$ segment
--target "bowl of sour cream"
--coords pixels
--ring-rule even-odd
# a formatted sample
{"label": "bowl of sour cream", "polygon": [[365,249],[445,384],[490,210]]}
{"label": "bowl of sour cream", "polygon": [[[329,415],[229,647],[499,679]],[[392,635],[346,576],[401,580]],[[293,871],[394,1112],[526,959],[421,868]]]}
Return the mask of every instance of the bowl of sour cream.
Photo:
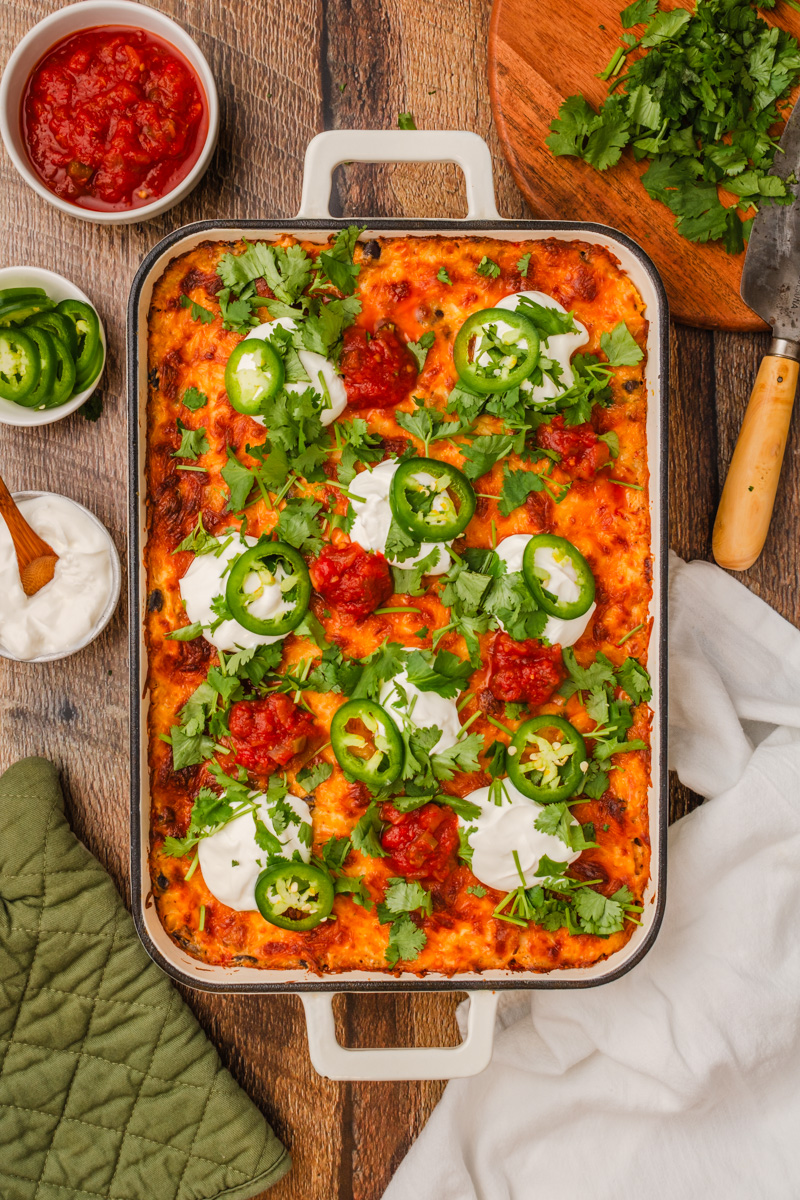
{"label": "bowl of sour cream", "polygon": [[118,552],[105,526],[87,508],[64,496],[47,492],[24,491],[13,494],[24,520],[53,548],[58,558],[53,579],[31,597],[27,597],[22,588],[14,546],[5,522],[0,517],[0,656],[17,661],[47,662],[73,655],[94,640],[109,622],[119,599],[121,583],[121,570]]}

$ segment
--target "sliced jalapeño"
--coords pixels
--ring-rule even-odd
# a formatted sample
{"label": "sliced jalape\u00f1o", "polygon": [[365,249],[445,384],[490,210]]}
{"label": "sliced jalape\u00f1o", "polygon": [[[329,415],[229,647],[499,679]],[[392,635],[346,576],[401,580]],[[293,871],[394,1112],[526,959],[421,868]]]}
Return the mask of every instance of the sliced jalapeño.
{"label": "sliced jalape\u00f1o", "polygon": [[[548,534],[532,536],[525,548],[522,565],[525,582],[542,610],[555,617],[570,620],[581,616],[588,611],[595,599],[595,581],[590,565],[574,544],[562,537]],[[559,572],[567,577],[567,592],[572,595],[573,599],[559,598],[550,588],[553,575]]]}
{"label": "sliced jalape\u00f1o", "polygon": [[524,795],[540,804],[562,801],[574,794],[581,786],[586,772],[587,754],[584,739],[577,729],[563,718],[544,714],[525,721],[518,729],[509,747],[507,758],[508,776],[516,788]]}
{"label": "sliced jalape\u00f1o", "polygon": [[310,863],[284,861],[272,866],[261,872],[256,883],[255,898],[259,911],[266,921],[282,929],[297,931],[306,931],[315,927],[331,912],[334,899],[334,884],[331,875],[323,868]]}
{"label": "sliced jalape\u00f1o", "polygon": [[336,711],[331,724],[331,744],[339,764],[347,774],[376,790],[394,783],[402,771],[404,760],[404,748],[401,736],[391,716],[378,704],[365,699],[349,700]]}
{"label": "sliced jalape\u00f1o", "polygon": [[518,311],[496,308],[490,308],[472,314],[461,327],[455,339],[453,355],[455,367],[462,382],[473,391],[483,394],[499,393],[515,387],[531,374],[539,360],[539,334],[531,320]]}
{"label": "sliced jalape\u00f1o", "polygon": [[243,552],[233,563],[226,588],[226,602],[233,618],[246,629],[259,635],[281,637],[300,625],[308,609],[311,592],[311,583],[305,561],[296,549],[284,543],[261,539],[256,545]]}
{"label": "sliced jalape\u00f1o", "polygon": [[420,542],[435,542],[451,540],[463,532],[475,512],[476,501],[475,492],[466,476],[459,470],[446,462],[427,458],[412,458],[401,463],[392,479],[389,499],[393,516],[405,531]]}

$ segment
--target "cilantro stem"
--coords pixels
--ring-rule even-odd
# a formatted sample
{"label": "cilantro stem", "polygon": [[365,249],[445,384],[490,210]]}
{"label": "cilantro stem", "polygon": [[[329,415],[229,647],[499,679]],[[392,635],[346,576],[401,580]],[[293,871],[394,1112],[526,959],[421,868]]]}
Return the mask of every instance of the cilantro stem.
{"label": "cilantro stem", "polygon": [[204,929],[205,923],[206,909],[204,905],[200,905],[200,912],[198,929],[202,932]]}
{"label": "cilantro stem", "polygon": [[196,869],[199,861],[199,855],[197,852],[188,871],[185,876],[185,880],[188,881],[191,877]]}
{"label": "cilantro stem", "polygon": [[497,501],[500,498],[496,495],[492,494],[478,493],[474,493],[479,497]]}
{"label": "cilantro stem", "polygon": [[508,735],[513,741],[514,733],[509,728],[494,718],[487,714],[484,714],[489,722]]}
{"label": "cilantro stem", "polygon": [[617,647],[621,647],[627,640],[644,627],[643,623],[640,623],[623,636],[617,643]]}
{"label": "cilantro stem", "polygon": [[178,470],[200,472],[207,473],[209,468],[197,465],[179,465],[175,468]]}
{"label": "cilantro stem", "polygon": [[621,486],[640,491],[644,490],[642,485],[637,484],[616,479],[609,479],[609,481],[620,486]]}
{"label": "cilantro stem", "polygon": [[598,74],[598,78],[602,80],[607,81],[612,75],[616,74],[620,64],[624,58],[624,52],[621,46],[616,50],[604,71]]}
{"label": "cilantro stem", "polygon": [[457,711],[460,713],[464,707],[466,707],[470,700],[474,698],[475,692],[469,692],[460,701],[457,706]]}
{"label": "cilantro stem", "polygon": [[374,611],[373,615],[380,615],[396,613],[416,613],[421,614],[422,610],[418,608],[410,606],[399,606],[395,607],[388,607],[375,610]]}
{"label": "cilantro stem", "polygon": [[491,544],[493,551],[497,546],[497,532],[496,525],[494,519],[492,519],[490,529],[491,527]]}

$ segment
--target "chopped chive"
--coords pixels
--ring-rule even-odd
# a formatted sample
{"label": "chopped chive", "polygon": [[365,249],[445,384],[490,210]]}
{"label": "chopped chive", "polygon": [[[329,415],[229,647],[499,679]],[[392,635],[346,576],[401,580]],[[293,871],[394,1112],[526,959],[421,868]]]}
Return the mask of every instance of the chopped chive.
{"label": "chopped chive", "polygon": [[512,854],[523,888],[527,888],[527,884],[521,866],[517,850],[513,850]]}
{"label": "chopped chive", "polygon": [[640,623],[623,636],[617,643],[617,646],[620,647],[631,637],[637,632],[643,628],[645,624]]}
{"label": "chopped chive", "polygon": [[492,549],[496,549],[497,545],[497,532],[496,525],[494,519],[492,519],[490,529],[491,527],[491,543]]}
{"label": "chopped chive", "polygon": [[487,714],[484,714],[487,720],[508,735],[512,739],[515,737],[514,733],[506,726]]}
{"label": "chopped chive", "polygon": [[196,465],[177,465],[176,469],[178,470],[199,472],[208,473],[208,468],[202,466]]}
{"label": "chopped chive", "polygon": [[200,914],[198,930],[202,932],[204,929],[205,923],[206,909],[204,905],[201,905],[200,910]]}
{"label": "chopped chive", "polygon": [[473,692],[469,692],[460,701],[457,706],[457,711],[460,712],[469,702],[474,697],[475,693]]}
{"label": "chopped chive", "polygon": [[420,613],[423,611],[415,607],[407,606],[400,606],[396,607],[388,607],[375,610],[374,611],[373,615],[380,615],[405,612],[408,613]]}
{"label": "chopped chive", "polygon": [[459,739],[467,731],[472,723],[482,715],[481,711],[478,710],[462,725],[460,733],[458,735]]}
{"label": "chopped chive", "polygon": [[638,484],[615,479],[610,479],[609,481],[615,484],[632,489],[642,491],[644,490],[643,486]]}
{"label": "chopped chive", "polygon": [[189,880],[195,871],[199,861],[199,854],[196,853],[195,857],[192,862],[188,871],[185,876],[185,880]]}

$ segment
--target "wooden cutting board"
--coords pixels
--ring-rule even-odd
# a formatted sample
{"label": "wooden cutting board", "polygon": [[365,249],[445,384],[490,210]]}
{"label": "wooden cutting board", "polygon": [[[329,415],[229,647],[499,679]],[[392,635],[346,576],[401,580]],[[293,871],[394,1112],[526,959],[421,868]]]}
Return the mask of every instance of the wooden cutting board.
{"label": "wooden cutting board", "polygon": [[[544,143],[563,98],[582,92],[595,108],[605,100],[608,86],[594,75],[604,69],[620,41],[619,0],[495,0],[489,36],[489,78],[492,106],[503,150],[518,184],[537,218],[601,222],[622,230],[639,243],[652,258],[665,283],[673,318],[691,325],[729,330],[763,330],[767,326],[740,300],[739,289],[744,254],[728,255],[720,244],[703,245],[688,242],[675,232],[673,216],[665,206],[650,198],[638,180],[647,164],[635,162],[627,150],[618,166],[601,173],[575,157],[554,157]],[[800,14],[780,3],[777,23],[800,38]]]}

